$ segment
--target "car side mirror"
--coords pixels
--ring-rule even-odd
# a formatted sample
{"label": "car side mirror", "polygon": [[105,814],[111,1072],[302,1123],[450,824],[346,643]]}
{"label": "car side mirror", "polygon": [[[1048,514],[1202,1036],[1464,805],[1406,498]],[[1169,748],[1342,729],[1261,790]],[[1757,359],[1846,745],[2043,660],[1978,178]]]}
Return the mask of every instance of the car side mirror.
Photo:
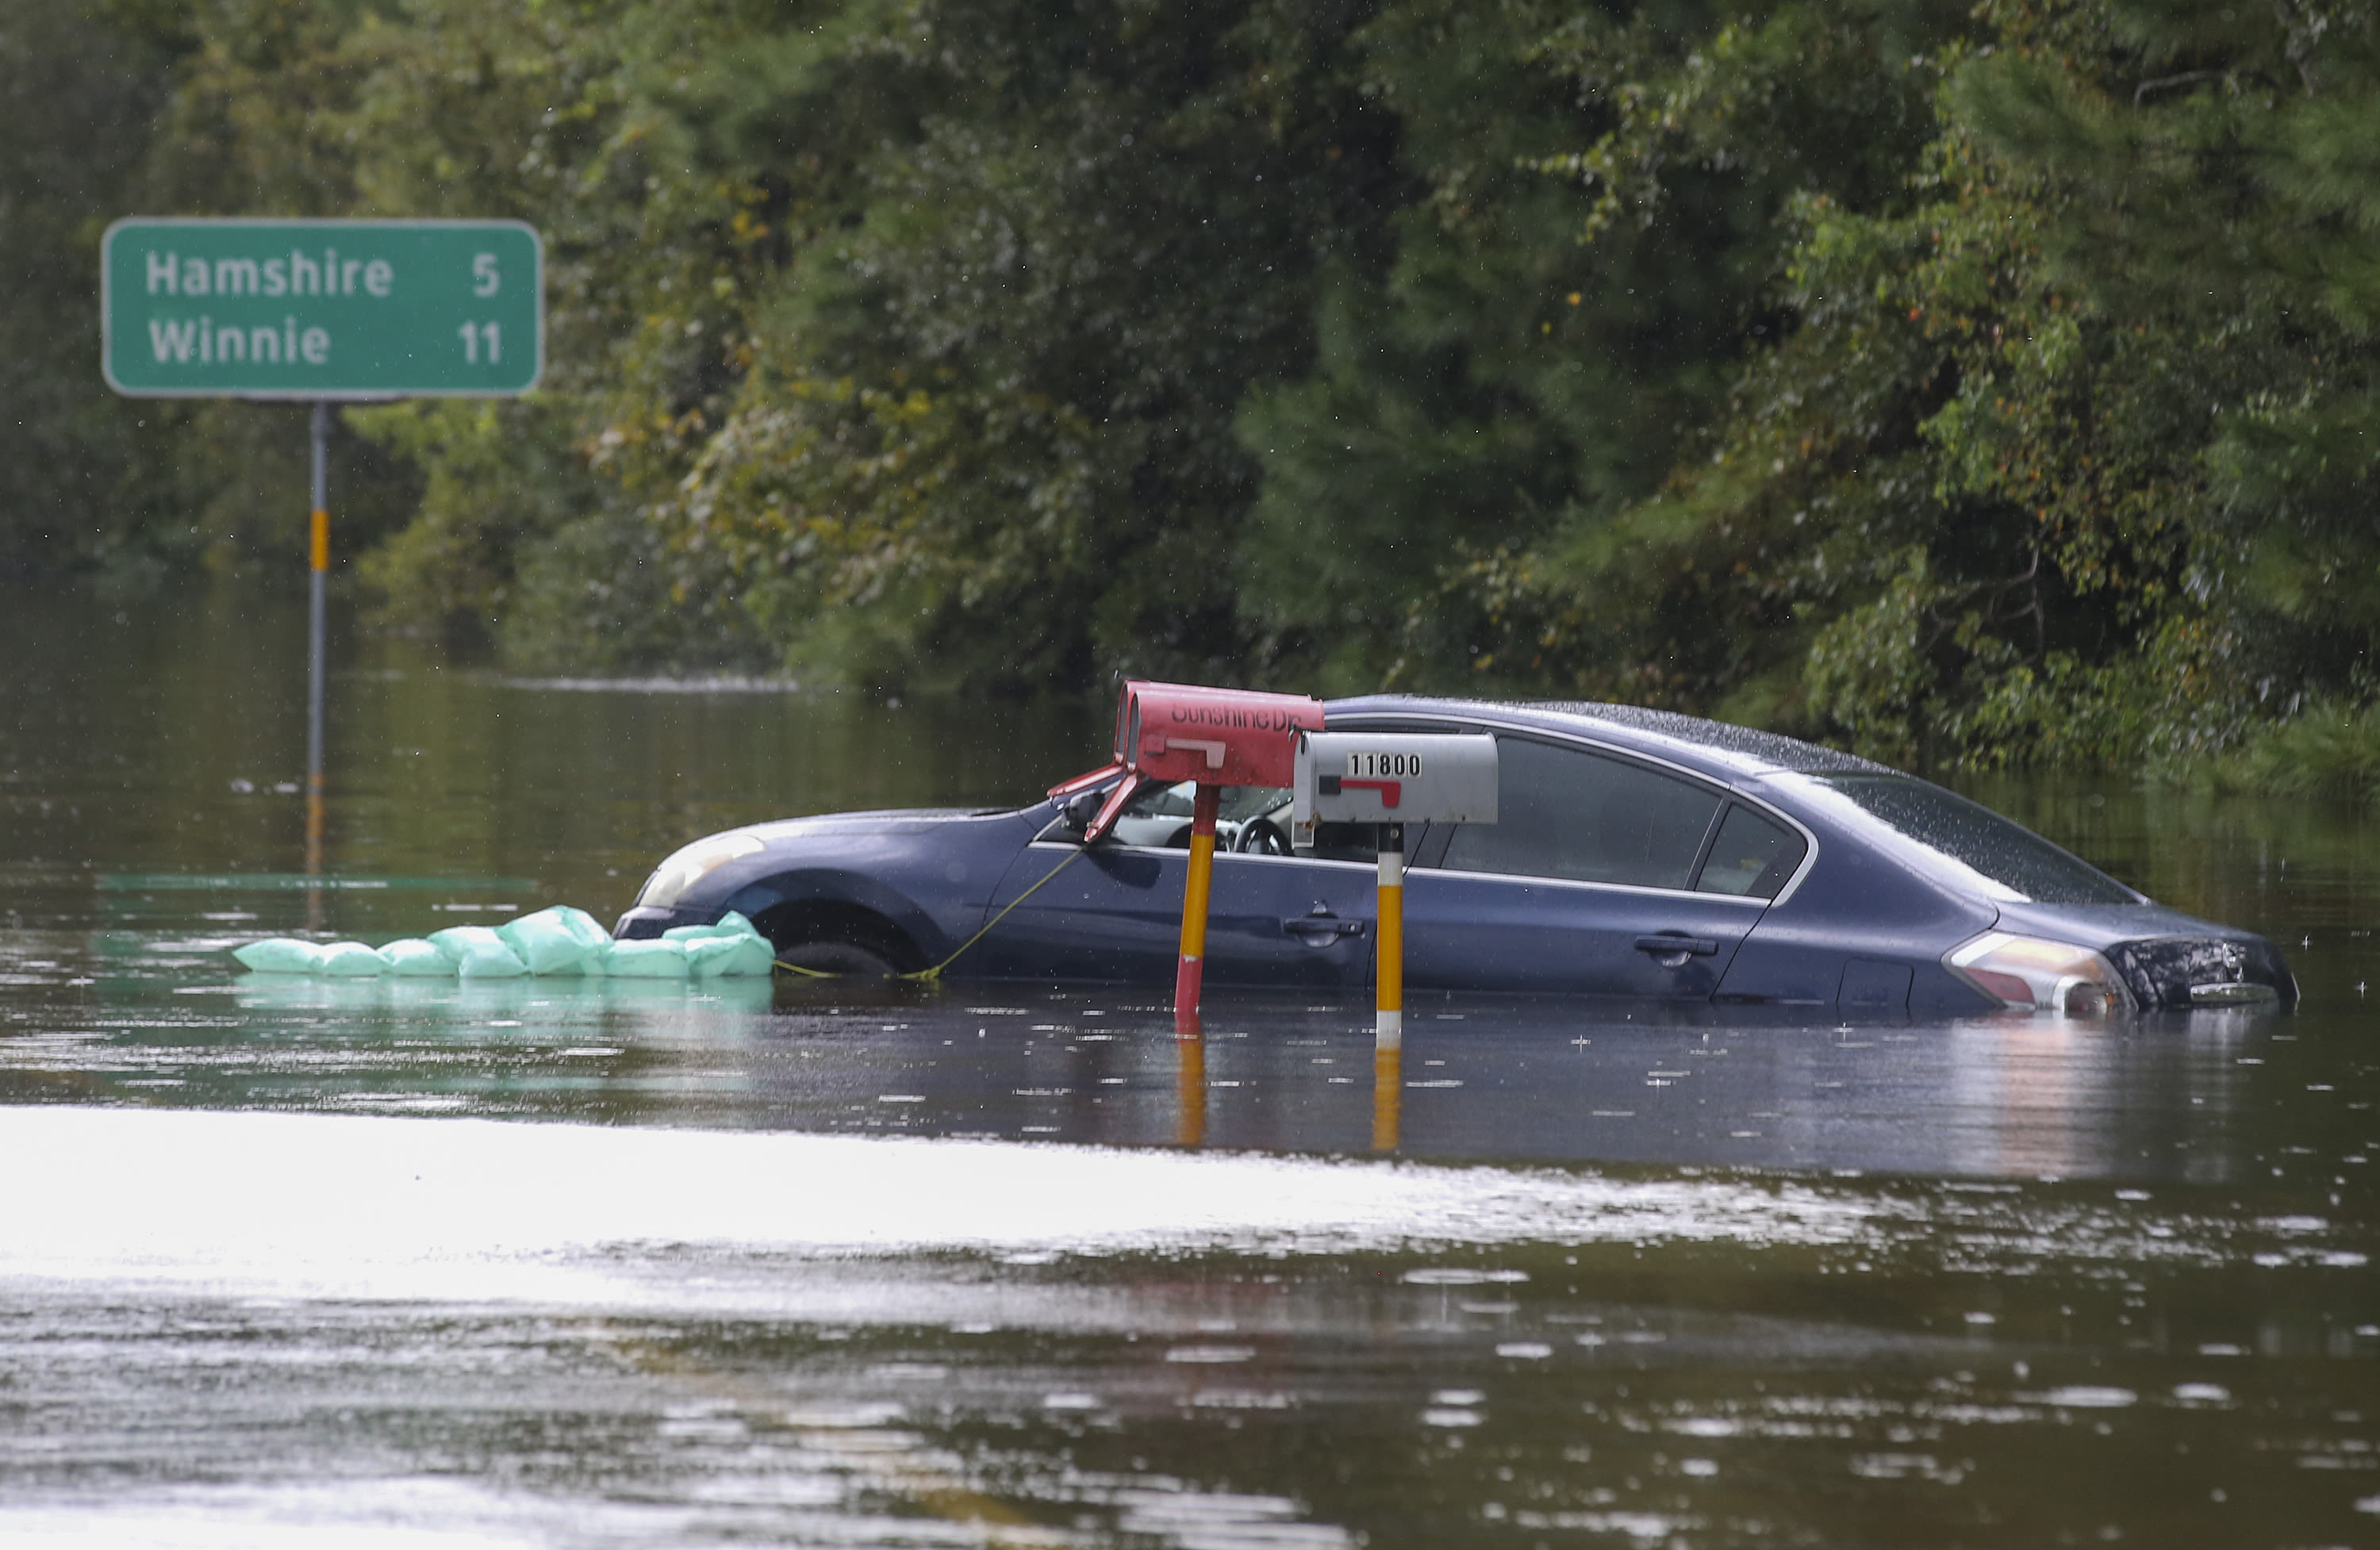
{"label": "car side mirror", "polygon": [[1065,828],[1079,839],[1085,834],[1109,794],[1104,788],[1080,792],[1068,800],[1061,810],[1061,817]]}

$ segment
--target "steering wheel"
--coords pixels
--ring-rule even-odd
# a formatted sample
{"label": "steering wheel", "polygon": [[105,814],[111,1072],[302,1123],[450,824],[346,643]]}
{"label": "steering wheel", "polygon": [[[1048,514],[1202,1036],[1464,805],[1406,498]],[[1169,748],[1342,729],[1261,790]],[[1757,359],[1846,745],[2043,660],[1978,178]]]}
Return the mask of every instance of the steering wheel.
{"label": "steering wheel", "polygon": [[1269,817],[1258,817],[1242,822],[1231,847],[1234,853],[1285,856],[1293,853],[1287,834]]}

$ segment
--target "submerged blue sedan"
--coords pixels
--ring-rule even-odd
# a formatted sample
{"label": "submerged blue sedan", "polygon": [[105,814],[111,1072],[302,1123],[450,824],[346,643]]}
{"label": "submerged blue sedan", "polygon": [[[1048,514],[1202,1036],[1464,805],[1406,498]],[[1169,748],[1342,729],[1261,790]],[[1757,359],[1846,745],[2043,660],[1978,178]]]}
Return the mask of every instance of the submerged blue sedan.
{"label": "submerged blue sedan", "polygon": [[[1872,762],[1789,738],[1674,714],[1600,704],[1485,702],[1377,695],[1328,705],[1330,731],[1469,733],[1498,740],[1500,820],[1492,825],[1413,826],[1407,832],[1403,977],[1410,991],[1514,991],[1942,1014],[2019,1007],[2080,1016],[2162,1008],[2294,1005],[2298,987],[2280,952],[2264,938],[2168,910],[2010,820],[1935,785]],[[1153,784],[1135,796],[1111,831],[1087,845],[1082,836],[1111,781],[1077,781],[1021,810],[869,812],[761,823],[700,839],[663,861],[614,931],[629,939],[741,912],[771,938],[786,966],[880,976],[940,967],[951,978],[1172,984],[1192,821],[1191,788]],[[1236,786],[1223,792],[1207,944],[1207,984],[1365,992],[1372,979],[1376,836],[1368,825],[1292,827],[1288,789]]]}

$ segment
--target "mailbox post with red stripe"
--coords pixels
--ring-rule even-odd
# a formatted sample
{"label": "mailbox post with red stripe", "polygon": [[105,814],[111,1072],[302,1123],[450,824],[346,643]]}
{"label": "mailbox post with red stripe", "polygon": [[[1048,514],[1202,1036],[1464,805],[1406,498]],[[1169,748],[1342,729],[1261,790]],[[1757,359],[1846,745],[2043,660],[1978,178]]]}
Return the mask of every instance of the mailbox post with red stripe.
{"label": "mailbox post with red stripe", "polygon": [[1378,829],[1376,1035],[1382,1048],[1401,1047],[1402,988],[1402,902],[1406,825],[1410,823],[1494,823],[1498,815],[1498,763],[1495,739],[1482,735],[1357,733],[1303,733],[1297,741],[1293,770],[1293,836],[1299,849],[1313,844],[1318,823],[1370,823]]}

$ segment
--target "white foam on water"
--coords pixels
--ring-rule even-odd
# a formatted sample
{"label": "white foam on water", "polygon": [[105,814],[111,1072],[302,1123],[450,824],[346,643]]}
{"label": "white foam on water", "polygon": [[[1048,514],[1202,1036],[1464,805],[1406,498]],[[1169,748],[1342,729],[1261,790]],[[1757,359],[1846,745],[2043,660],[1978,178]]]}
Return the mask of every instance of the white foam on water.
{"label": "white foam on water", "polygon": [[2138,1396],[2133,1390],[2112,1387],[2078,1385],[2055,1388],[2041,1396],[2023,1396],[2050,1405],[2070,1408],[2106,1409],[2129,1407],[2136,1402]]}
{"label": "white foam on water", "polygon": [[344,1482],[336,1490],[304,1486],[172,1489],[134,1500],[0,1505],[0,1542],[17,1550],[105,1545],[111,1550],[528,1550],[556,1544],[562,1515],[552,1506],[499,1495],[465,1483],[401,1478]]}
{"label": "white foam on water", "polygon": [[462,1527],[315,1521],[278,1522],[266,1518],[190,1508],[136,1506],[126,1508],[82,1507],[45,1510],[0,1508],[0,1539],[16,1550],[89,1550],[99,1544],[114,1550],[541,1550],[554,1542],[544,1532],[515,1534]]}
{"label": "white foam on water", "polygon": [[35,1107],[0,1109],[0,1169],[16,1183],[0,1196],[0,1277],[24,1282],[166,1282],[246,1295],[433,1298],[613,1304],[671,1297],[666,1278],[630,1277],[633,1268],[689,1252],[844,1257],[946,1252],[1041,1254],[1227,1250],[1328,1253],[1401,1246],[1666,1240],[1831,1244],[1858,1236],[1868,1223],[1864,1206],[1797,1188],[1706,1180],[1624,1183],[1572,1173],[916,1138],[677,1131],[454,1119]]}

